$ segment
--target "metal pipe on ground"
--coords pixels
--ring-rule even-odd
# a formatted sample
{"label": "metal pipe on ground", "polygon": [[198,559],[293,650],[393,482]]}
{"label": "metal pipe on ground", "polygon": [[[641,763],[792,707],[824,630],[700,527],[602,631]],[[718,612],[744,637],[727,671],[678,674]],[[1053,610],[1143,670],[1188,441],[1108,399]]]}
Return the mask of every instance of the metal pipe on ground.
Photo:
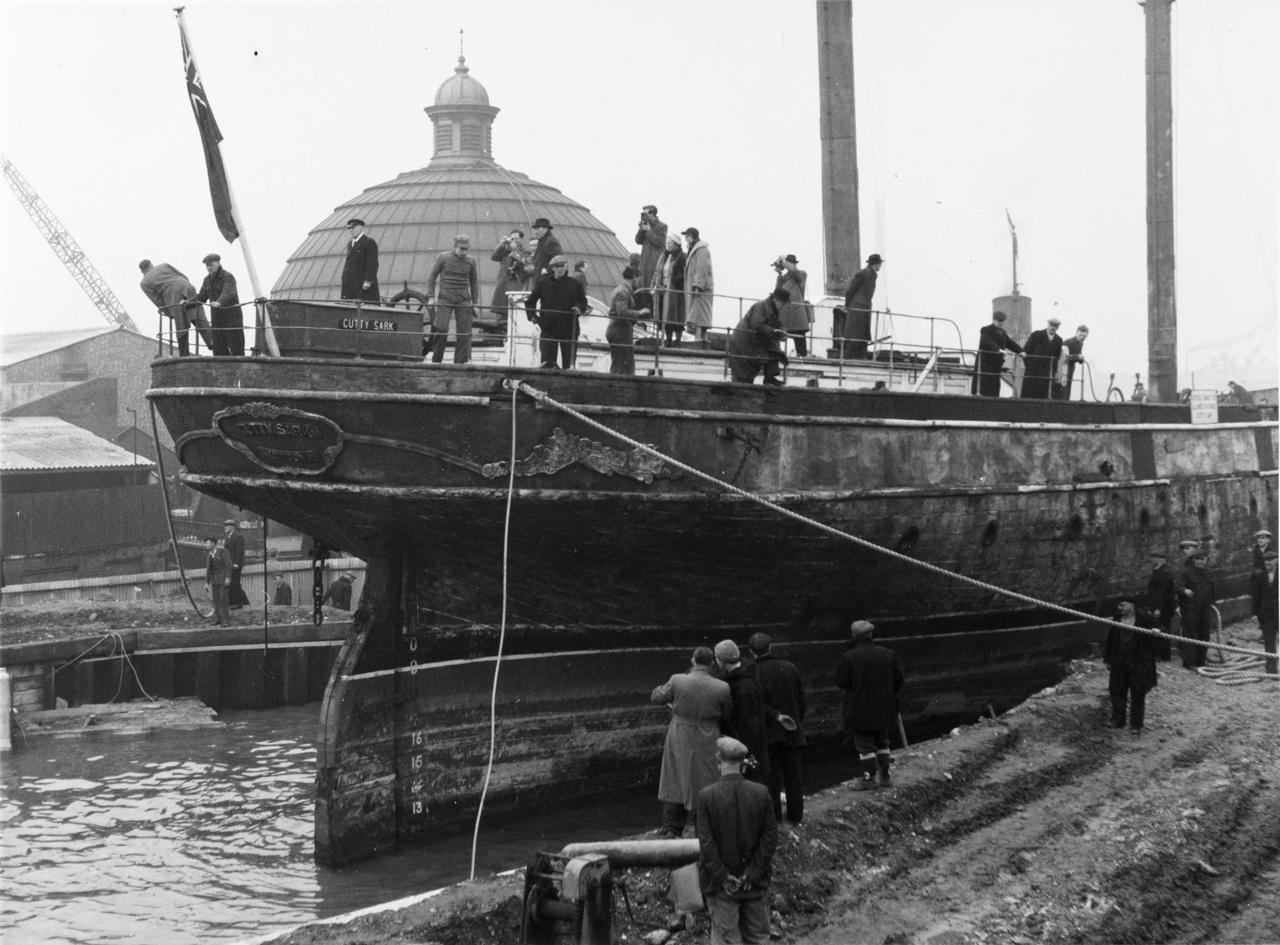
{"label": "metal pipe on ground", "polygon": [[700,853],[697,839],[670,839],[666,840],[626,840],[572,843],[566,846],[558,854],[569,859],[593,853],[606,855],[612,867],[656,867],[675,868],[697,862]]}

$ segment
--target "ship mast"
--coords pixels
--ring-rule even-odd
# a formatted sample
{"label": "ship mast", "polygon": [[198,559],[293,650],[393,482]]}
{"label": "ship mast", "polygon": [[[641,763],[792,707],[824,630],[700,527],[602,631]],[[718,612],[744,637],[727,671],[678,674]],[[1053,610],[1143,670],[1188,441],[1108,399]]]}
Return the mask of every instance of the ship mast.
{"label": "ship mast", "polygon": [[1155,402],[1175,402],[1178,396],[1173,185],[1173,125],[1171,82],[1171,0],[1144,0],[1146,50],[1147,218],[1148,330],[1148,373],[1150,397]]}
{"label": "ship mast", "polygon": [[822,198],[824,233],[825,293],[829,295],[842,296],[860,261],[858,182],[853,71],[852,0],[817,0],[817,21],[820,109],[820,133],[822,148]]}

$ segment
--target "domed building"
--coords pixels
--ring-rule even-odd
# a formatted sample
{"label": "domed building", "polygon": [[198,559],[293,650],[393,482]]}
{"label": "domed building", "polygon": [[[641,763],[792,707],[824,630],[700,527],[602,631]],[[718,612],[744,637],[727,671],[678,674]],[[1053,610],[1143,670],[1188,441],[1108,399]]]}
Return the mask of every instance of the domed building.
{"label": "domed building", "polygon": [[313,229],[289,259],[270,294],[276,298],[338,299],[350,218],[362,218],[379,246],[379,288],[385,300],[407,287],[423,292],[437,255],[452,248],[453,237],[460,232],[471,237],[471,251],[479,265],[481,293],[476,314],[484,321],[498,275],[498,264],[488,257],[500,240],[515,227],[532,237],[530,223],[540,216],[549,219],[571,265],[579,259],[588,262],[589,294],[603,299],[620,278],[630,250],[586,208],[554,188],[503,167],[492,158],[492,124],[500,109],[490,105],[486,89],[470,75],[464,56],[460,56],[453,75],[439,87],[433,105],[424,109],[434,125],[434,153],[429,165],[373,186],[338,207]]}

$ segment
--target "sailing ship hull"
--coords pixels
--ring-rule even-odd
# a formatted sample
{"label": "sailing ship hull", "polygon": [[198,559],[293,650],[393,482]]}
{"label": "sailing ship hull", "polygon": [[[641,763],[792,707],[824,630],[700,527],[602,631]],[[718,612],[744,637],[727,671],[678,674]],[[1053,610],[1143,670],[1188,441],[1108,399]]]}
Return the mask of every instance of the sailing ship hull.
{"label": "sailing ship hull", "polygon": [[[1098,613],[1145,583],[1145,552],[1192,535],[1242,536],[1275,519],[1276,427],[1246,415],[1196,427],[1181,407],[1015,401],[797,387],[780,388],[522,369],[286,359],[158,360],[151,397],[177,443],[184,483],[305,531],[368,562],[364,595],[325,697],[317,788],[317,857],[335,864],[425,837],[473,816],[488,760],[494,656],[503,645],[495,721],[497,756],[484,809],[495,814],[572,794],[632,788],[656,779],[667,710],[648,704],[649,690],[686,665],[691,648],[763,629],[800,666],[814,700],[807,728],[819,743],[839,739],[839,698],[829,678],[852,618],[871,618],[908,668],[903,714],[910,731],[930,732],[1017,701],[1053,681],[1063,661],[1087,652],[1103,631],[1036,607],[1043,600]],[[1214,561],[1222,596],[1242,590],[1250,564],[1244,544],[1224,542]],[[523,381],[626,439],[512,389]],[[1022,601],[930,570],[930,566],[1022,593]],[[809,521],[758,505],[752,495]]]}

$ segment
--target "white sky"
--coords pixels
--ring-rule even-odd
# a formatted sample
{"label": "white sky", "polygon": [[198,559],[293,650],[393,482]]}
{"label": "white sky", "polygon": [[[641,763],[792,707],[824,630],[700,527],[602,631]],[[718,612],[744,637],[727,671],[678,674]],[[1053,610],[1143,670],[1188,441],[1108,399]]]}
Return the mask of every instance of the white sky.
{"label": "white sky", "polygon": [[[494,125],[494,158],[579,200],[629,245],[639,206],[653,201],[676,230],[695,224],[712,248],[718,292],[760,297],[772,287],[771,259],[791,251],[810,272],[811,299],[823,284],[815,9],[809,0],[750,0],[346,3],[192,0],[184,16],[224,142],[223,150],[265,292],[312,226],[363,189],[429,162],[430,122],[422,112],[455,65],[461,28],[471,71],[501,110]],[[1129,390],[1134,372],[1146,373],[1144,13],[1134,0],[853,0],[863,249],[886,256],[876,303],[899,312],[943,315],[959,321],[969,346],[1011,279],[1007,207],[1019,229],[1021,291],[1032,297],[1036,326],[1057,313],[1068,332],[1083,321],[1093,329],[1085,350],[1101,387],[1112,370]],[[9,3],[0,3],[0,145],[64,224],[145,331],[154,331],[155,312],[137,287],[139,258],[171,262],[198,280],[202,255],[216,249],[250,295],[239,249],[226,247],[214,225],[198,137],[185,92],[175,16],[167,3]],[[1276,385],[1280,4],[1273,0],[1176,0],[1173,43],[1180,385],[1224,387],[1230,377],[1255,388]],[[11,195],[0,195],[5,332],[104,324]]]}

